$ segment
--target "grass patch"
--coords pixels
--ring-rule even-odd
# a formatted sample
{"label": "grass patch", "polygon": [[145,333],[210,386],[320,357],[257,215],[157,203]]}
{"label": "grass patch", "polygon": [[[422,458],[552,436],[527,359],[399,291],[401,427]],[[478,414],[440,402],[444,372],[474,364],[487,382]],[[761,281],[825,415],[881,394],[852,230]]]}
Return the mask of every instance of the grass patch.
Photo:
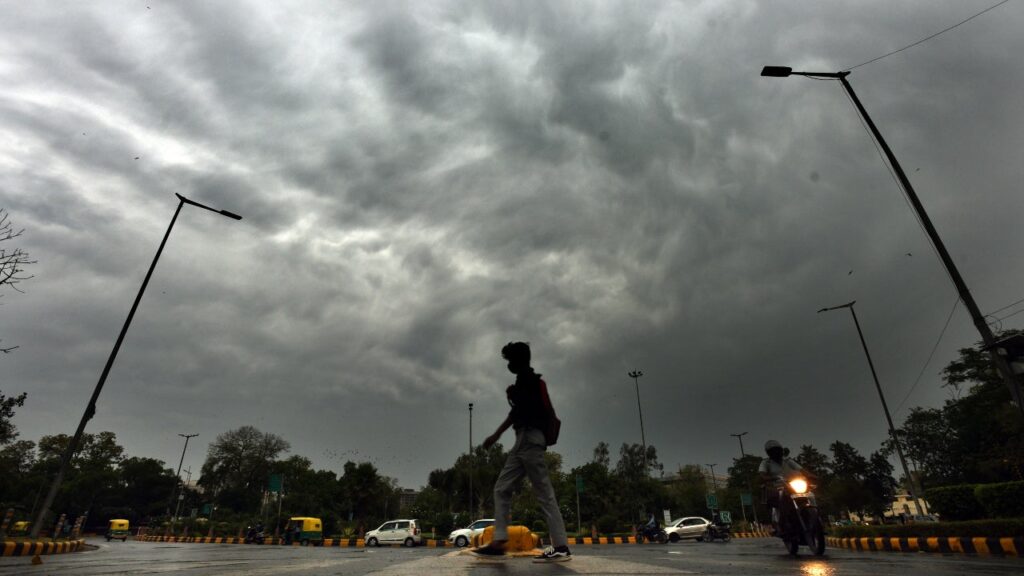
{"label": "grass patch", "polygon": [[842,538],[872,537],[1024,537],[1024,518],[1006,519],[975,520],[969,521],[926,523],[860,526],[831,527],[829,535]]}

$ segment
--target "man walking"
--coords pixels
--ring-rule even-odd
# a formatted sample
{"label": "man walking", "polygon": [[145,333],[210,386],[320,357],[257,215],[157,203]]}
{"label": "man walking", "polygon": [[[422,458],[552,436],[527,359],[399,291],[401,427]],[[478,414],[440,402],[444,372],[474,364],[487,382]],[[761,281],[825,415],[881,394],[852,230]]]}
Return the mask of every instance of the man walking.
{"label": "man walking", "polygon": [[530,365],[531,353],[527,342],[515,342],[505,345],[501,352],[510,372],[517,375],[515,383],[507,388],[506,395],[512,410],[496,431],[484,441],[483,446],[487,448],[495,444],[510,426],[515,429],[516,439],[494,487],[495,519],[493,538],[487,545],[470,551],[480,557],[504,557],[513,490],[524,475],[529,478],[536,497],[546,518],[552,545],[534,558],[534,562],[563,562],[571,559],[565,527],[543,457],[547,446],[553,444],[557,436],[557,423],[545,383]]}

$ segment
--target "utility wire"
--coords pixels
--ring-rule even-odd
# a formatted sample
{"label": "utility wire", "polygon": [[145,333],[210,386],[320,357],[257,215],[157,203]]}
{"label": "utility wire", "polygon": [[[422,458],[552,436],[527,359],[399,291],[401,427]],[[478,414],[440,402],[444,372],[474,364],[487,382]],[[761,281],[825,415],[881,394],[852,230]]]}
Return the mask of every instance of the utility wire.
{"label": "utility wire", "polygon": [[958,27],[965,23],[1002,5],[1010,1],[1008,0],[1002,0],[1002,1],[971,16],[970,17],[918,41],[899,49],[854,66],[844,69],[844,71],[849,71],[874,62],[903,51],[923,43],[942,34]]}
{"label": "utility wire", "polygon": [[927,359],[914,383],[903,399],[896,408],[894,413],[898,414],[900,410],[917,387],[924,373],[931,361],[940,343],[957,307],[960,302],[959,296],[955,301],[948,317]]}
{"label": "utility wire", "polygon": [[987,315],[992,316],[997,313],[1017,305],[1017,304],[1024,303],[1024,298],[1014,302],[1003,307],[993,311]]}
{"label": "utility wire", "polygon": [[[931,240],[920,215],[910,202],[909,194],[896,175],[894,169],[888,161],[874,135],[869,128],[861,115],[849,93],[844,88],[842,92],[847,99],[857,112],[856,116],[859,120],[862,127],[875,147],[876,151],[897,187],[902,193],[902,197],[910,210],[923,233],[929,238],[929,245],[937,258],[941,261],[942,259],[937,248]],[[948,270],[943,265],[943,269],[954,284],[952,277]]]}
{"label": "utility wire", "polygon": [[1022,309],[1002,317],[996,318],[996,322],[1000,322],[1018,314],[1023,313],[1024,313],[1024,309]]}

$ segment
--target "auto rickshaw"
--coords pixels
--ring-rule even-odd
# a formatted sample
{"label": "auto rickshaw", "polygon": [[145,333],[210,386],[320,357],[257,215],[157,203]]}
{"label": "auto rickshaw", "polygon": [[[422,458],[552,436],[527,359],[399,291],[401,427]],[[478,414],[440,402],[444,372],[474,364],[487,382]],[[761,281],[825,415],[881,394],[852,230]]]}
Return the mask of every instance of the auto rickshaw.
{"label": "auto rickshaw", "polygon": [[18,536],[26,534],[28,532],[30,524],[28,521],[16,521],[13,525],[11,531],[11,536]]}
{"label": "auto rickshaw", "polygon": [[105,537],[108,542],[114,539],[121,539],[124,543],[130,534],[129,527],[129,521],[125,519],[111,519],[109,522],[109,526]]}
{"label": "auto rickshaw", "polygon": [[323,545],[322,519],[310,517],[291,517],[286,527],[286,536],[290,535],[290,539],[286,537],[286,541],[297,542],[304,546],[311,544],[318,546]]}

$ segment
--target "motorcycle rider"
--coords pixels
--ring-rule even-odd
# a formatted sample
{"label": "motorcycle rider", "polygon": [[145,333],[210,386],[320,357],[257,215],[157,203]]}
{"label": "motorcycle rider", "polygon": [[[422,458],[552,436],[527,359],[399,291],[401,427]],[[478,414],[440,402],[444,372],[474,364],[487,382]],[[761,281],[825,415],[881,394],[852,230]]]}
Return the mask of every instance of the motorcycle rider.
{"label": "motorcycle rider", "polygon": [[768,440],[764,446],[767,457],[762,460],[759,469],[759,473],[764,483],[766,492],[766,501],[771,510],[771,515],[773,526],[776,532],[780,531],[779,520],[779,502],[780,492],[788,480],[795,476],[807,475],[801,465],[794,460],[786,456],[783,446],[777,440]]}

